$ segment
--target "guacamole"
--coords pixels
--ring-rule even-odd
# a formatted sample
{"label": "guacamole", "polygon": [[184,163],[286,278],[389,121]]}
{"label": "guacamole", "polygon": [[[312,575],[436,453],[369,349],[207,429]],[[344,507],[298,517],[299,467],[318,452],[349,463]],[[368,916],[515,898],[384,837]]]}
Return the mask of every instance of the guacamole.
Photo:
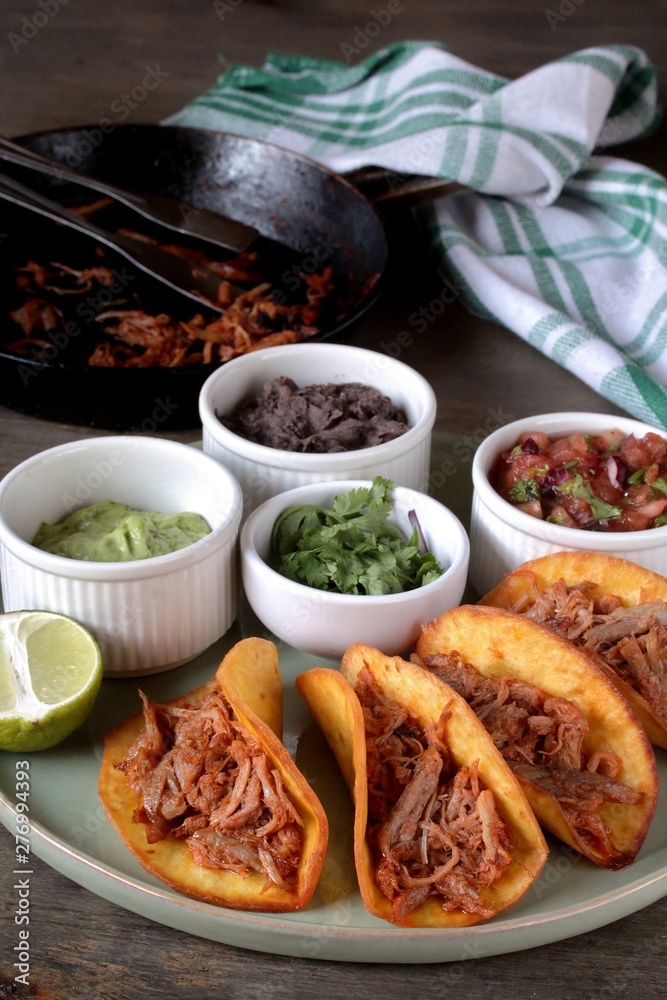
{"label": "guacamole", "polygon": [[199,514],[188,512],[169,514],[135,510],[125,504],[110,500],[105,500],[77,509],[56,524],[42,523],[33,538],[33,545],[48,552],[68,558],[97,562],[109,562],[139,560],[174,552],[202,538],[212,530],[207,521]]}

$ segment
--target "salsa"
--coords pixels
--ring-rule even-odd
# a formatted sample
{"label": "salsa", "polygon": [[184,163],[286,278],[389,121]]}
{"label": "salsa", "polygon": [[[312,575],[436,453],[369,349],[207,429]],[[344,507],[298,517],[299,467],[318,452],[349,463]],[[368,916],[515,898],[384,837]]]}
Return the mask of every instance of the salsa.
{"label": "salsa", "polygon": [[166,554],[183,548],[210,533],[211,529],[207,521],[199,514],[187,512],[169,514],[135,510],[125,504],[110,500],[105,500],[77,509],[55,524],[41,523],[33,539],[33,545],[50,553],[69,558],[95,562],[109,562],[138,560]]}
{"label": "salsa", "polygon": [[497,457],[489,475],[490,485],[509,503],[532,516],[571,528],[612,532],[642,530],[667,524],[667,441],[653,431],[639,438],[615,428],[596,434],[573,433],[566,436],[549,436],[541,432],[522,433],[515,444]]}

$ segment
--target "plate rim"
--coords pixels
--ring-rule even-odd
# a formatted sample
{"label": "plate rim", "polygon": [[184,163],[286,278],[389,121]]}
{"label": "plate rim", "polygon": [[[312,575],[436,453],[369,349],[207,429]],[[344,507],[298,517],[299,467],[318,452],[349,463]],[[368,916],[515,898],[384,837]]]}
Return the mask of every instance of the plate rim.
{"label": "plate rim", "polygon": [[[667,894],[667,860],[642,871],[621,886],[611,885],[585,901],[512,917],[508,916],[464,928],[400,928],[378,920],[378,927],[338,924],[318,918],[305,922],[299,919],[299,913],[279,914],[232,910],[184,896],[146,875],[137,877],[76,844],[74,838],[57,833],[39,819],[32,820],[36,797],[39,812],[39,791],[32,786],[29,817],[30,851],[64,876],[106,900],[157,923],[216,942],[262,952],[293,957],[362,963],[405,964],[440,963],[518,952],[598,929],[654,903]],[[0,772],[0,821],[10,834],[22,812],[17,813],[6,780]],[[101,736],[82,744],[82,752],[91,756],[90,766],[97,768],[100,760],[94,749],[101,744]],[[101,821],[121,846],[122,841],[105,816]],[[220,641],[226,646],[235,641],[234,627]],[[307,908],[312,916],[320,904],[311,903]],[[285,682],[285,690],[295,687],[291,678]],[[632,876],[633,865],[621,871]],[[6,754],[19,761],[21,754]],[[659,852],[666,852],[667,846],[659,845]],[[207,659],[212,647],[201,656]],[[635,864],[642,865],[641,853]]]}

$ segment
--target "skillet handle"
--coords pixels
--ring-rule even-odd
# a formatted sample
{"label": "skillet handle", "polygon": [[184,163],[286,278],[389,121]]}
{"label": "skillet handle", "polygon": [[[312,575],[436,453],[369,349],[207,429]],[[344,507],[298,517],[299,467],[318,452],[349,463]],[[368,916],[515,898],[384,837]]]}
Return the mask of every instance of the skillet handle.
{"label": "skillet handle", "polygon": [[455,193],[468,189],[458,182],[442,178],[398,173],[387,168],[371,166],[357,169],[342,175],[351,183],[358,187],[374,202],[380,202],[410,197],[416,200],[421,201]]}

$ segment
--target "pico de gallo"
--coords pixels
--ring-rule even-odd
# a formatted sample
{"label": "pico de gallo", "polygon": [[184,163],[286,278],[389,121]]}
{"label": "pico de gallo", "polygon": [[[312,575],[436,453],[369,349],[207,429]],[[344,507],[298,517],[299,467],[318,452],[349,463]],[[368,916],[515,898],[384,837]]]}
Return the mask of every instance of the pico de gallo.
{"label": "pico de gallo", "polygon": [[571,528],[612,532],[642,530],[667,524],[667,441],[653,431],[639,438],[611,428],[599,434],[574,433],[558,437],[539,432],[522,433],[513,446],[498,456],[489,475],[490,484],[509,503],[534,517]]}

